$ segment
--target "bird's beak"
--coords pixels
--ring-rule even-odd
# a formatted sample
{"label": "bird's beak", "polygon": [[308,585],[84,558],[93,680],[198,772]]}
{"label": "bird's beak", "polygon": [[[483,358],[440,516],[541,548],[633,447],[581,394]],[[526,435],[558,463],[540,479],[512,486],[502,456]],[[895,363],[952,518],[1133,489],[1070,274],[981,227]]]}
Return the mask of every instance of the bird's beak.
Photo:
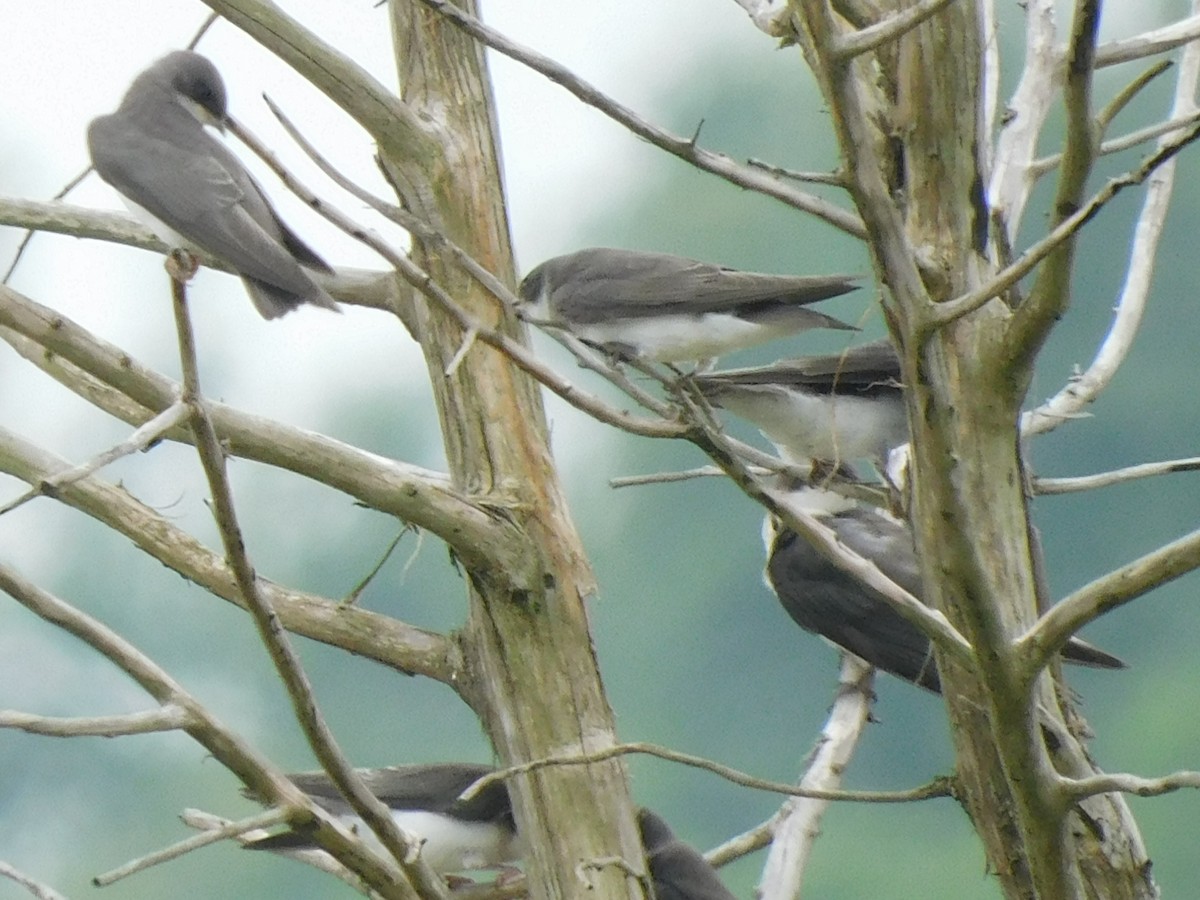
{"label": "bird's beak", "polygon": [[209,110],[197,103],[187,98],[180,97],[181,102],[202,125],[208,125],[214,127],[224,135],[226,132],[226,119],[215,117]]}

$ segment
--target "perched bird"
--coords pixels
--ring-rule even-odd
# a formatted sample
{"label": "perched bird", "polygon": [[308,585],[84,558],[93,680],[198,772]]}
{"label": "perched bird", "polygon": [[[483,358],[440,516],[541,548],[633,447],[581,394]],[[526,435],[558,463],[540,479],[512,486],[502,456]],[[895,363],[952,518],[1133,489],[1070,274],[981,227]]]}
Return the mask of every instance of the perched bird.
{"label": "perched bird", "polygon": [[[765,579],[790,617],[804,629],[819,635],[882,670],[938,693],[940,684],[929,638],[895,611],[880,594],[828,561],[810,544],[790,529],[779,529],[769,516],[763,532],[768,555]],[[861,505],[830,490],[806,486],[791,493],[797,505],[829,527],[844,546],[872,562],[896,584],[919,599],[922,595],[922,583],[911,527],[880,509]],[[1065,661],[1100,668],[1125,668],[1125,662],[1077,638],[1071,638],[1061,652]]]}
{"label": "perched bird", "polygon": [[[463,791],[480,778],[495,771],[487,766],[465,763],[446,763],[359,770],[359,774],[375,796],[391,809],[398,826],[424,839],[421,854],[434,870],[442,874],[482,868],[493,868],[517,861],[522,854],[509,795],[504,781],[491,782],[469,800],[459,799]],[[648,809],[638,811],[638,824],[657,900],[733,900],[712,868],[696,850],[678,841],[664,821]],[[329,812],[341,818],[382,853],[383,849],[323,772],[292,774],[288,778]],[[290,830],[246,843],[247,849],[266,850],[286,855],[292,851],[318,849],[314,839],[303,831]]]}
{"label": "perched bird", "polygon": [[550,259],[532,270],[520,284],[520,312],[532,323],[565,329],[586,343],[622,358],[666,362],[702,361],[733,351],[813,328],[856,330],[840,320],[805,308],[808,304],[855,290],[853,276],[784,276],[744,272],[676,256],[607,248],[593,248]]}
{"label": "perched bird", "polygon": [[643,807],[638,813],[638,825],[647,860],[656,900],[734,900],[733,895],[725,886],[712,866],[692,847],[678,840],[670,828],[658,815]]}
{"label": "perched bird", "polygon": [[93,165],[100,177],[114,187],[130,207],[169,247],[204,251],[226,263],[241,276],[258,312],[267,319],[279,317],[305,302],[337,311],[338,305],[303,268],[332,272],[329,266],[281,221],[259,186],[229,149],[203,127],[209,123],[223,130],[227,115],[225,84],[210,60],[192,51],[175,51],[160,59],[136,77],[115,112],[95,119],[88,128],[88,145]]}
{"label": "perched bird", "polygon": [[[498,867],[514,862],[521,856],[508,791],[503,782],[491,782],[469,800],[458,799],[470,785],[493,770],[487,766],[464,763],[447,763],[358,770],[359,774],[373,794],[390,809],[398,826],[424,839],[421,854],[434,870],[443,873]],[[288,775],[298,788],[356,832],[381,854],[387,853],[372,831],[364,824],[323,771]],[[316,849],[316,841],[302,830],[289,830],[245,844],[247,848],[275,851],[285,855],[291,850]]]}
{"label": "perched bird", "polygon": [[755,424],[785,459],[803,465],[811,459],[846,461],[864,458],[872,460],[881,470],[890,450],[910,440],[898,357],[889,340],[882,340],[847,349],[841,353],[784,360],[768,366],[698,374],[693,378],[702,395],[711,403]]}

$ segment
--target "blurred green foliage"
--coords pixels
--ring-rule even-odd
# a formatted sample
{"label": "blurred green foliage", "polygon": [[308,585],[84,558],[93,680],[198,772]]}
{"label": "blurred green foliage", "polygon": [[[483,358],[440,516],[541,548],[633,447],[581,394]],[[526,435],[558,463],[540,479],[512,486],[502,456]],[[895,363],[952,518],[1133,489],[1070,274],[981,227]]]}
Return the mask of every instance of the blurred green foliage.
{"label": "blurred green foliage", "polygon": [[[613,491],[606,484],[612,476],[688,467],[705,462],[688,446],[614,434],[551,400],[555,450],[601,588],[590,608],[599,656],[622,739],[654,741],[777,779],[795,778],[824,719],[836,680],[837,654],[820,640],[796,629],[761,582],[760,511],[726,483],[714,479]],[[231,777],[179,735],[65,742],[0,731],[0,856],[21,860],[70,896],[83,896],[89,877],[187,833],[175,815],[190,805],[233,816],[251,811]],[[54,536],[55,574],[47,586],[123,631],[282,765],[308,769],[312,761],[247,621],[83,518],[43,503],[23,521]],[[1032,469],[1041,476],[1074,475],[1197,452],[1200,397],[1193,380],[1200,315],[1194,294],[1198,196],[1194,151],[1185,152],[1146,320],[1133,355],[1087,419],[1069,423],[1031,447]],[[770,200],[737,190],[644,146],[611,208],[579,211],[579,229],[561,248],[612,245],[676,252],[754,270],[870,272],[859,244]],[[1087,637],[1132,663],[1125,673],[1068,672],[1097,735],[1092,746],[1102,768],[1151,774],[1199,766],[1200,722],[1191,712],[1197,682],[1195,642],[1200,626],[1192,576],[1111,614],[1087,630]],[[965,815],[948,799],[915,806],[838,806],[828,814],[808,879],[808,895],[833,900],[867,897],[978,900],[999,896]],[[802,169],[831,170],[835,160],[826,115],[795,50],[770,52],[719,60],[664,87],[665,125],[689,134],[703,116],[702,145]],[[339,598],[368,571],[400,526],[334,493],[246,462],[233,463],[241,511],[256,564],[271,579]],[[321,705],[351,757],[361,765],[490,757],[480,726],[449,691],[301,641]],[[1197,525],[1200,481],[1187,474],[1035,502],[1054,594],[1061,595]],[[1076,365],[1086,365],[1109,324],[1140,199],[1131,191],[1089,226],[1081,243],[1074,304],[1042,356],[1030,403],[1056,392]],[[147,705],[89,652],[10,604],[0,604],[0,645],[7,654],[44,654],[48,681],[8,683],[0,705],[59,715],[114,713]],[[948,771],[953,760],[939,700],[881,675],[875,716],[846,779],[849,787],[904,788]],[[110,897],[349,897],[352,892],[291,862],[242,853],[231,844],[213,847],[108,888]],[[769,816],[778,801],[658,760],[631,759],[635,798],[660,810],[684,839],[705,848]],[[320,430],[379,453],[429,466],[440,465],[436,421],[425,385],[363,383],[351,403],[318,398]],[[464,615],[463,587],[438,540],[408,535],[359,603],[425,627],[455,628]],[[1200,892],[1193,839],[1200,812],[1193,797],[1180,795],[1134,803],[1163,888],[1176,897]],[[163,448],[114,470],[136,492],[149,466],[152,497],[185,525],[211,537],[190,451]],[[883,330],[870,287],[826,307],[877,337]],[[738,364],[836,347],[839,338],[808,337],[738,357]],[[1162,117],[1168,99],[1156,86],[1117,121],[1120,132]],[[762,855],[729,867],[726,880],[739,896],[751,897]],[[1039,236],[1049,197],[1044,185],[1029,207],[1025,239]],[[1105,161],[1093,184],[1136,163],[1135,151]],[[538,342],[566,373],[593,384],[544,341]],[[1101,77],[1105,91],[1131,76],[1128,67]]]}

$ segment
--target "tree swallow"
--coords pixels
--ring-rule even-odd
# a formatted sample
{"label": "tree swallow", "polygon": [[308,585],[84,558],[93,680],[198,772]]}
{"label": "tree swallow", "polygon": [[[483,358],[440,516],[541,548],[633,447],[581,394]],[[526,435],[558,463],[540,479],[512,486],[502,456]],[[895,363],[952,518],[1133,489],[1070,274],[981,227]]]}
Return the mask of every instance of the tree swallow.
{"label": "tree swallow", "polygon": [[[491,782],[469,800],[458,799],[471,784],[493,771],[489,766],[461,763],[447,763],[358,770],[368,789],[391,810],[398,827],[424,839],[421,851],[423,858],[439,873],[501,867],[517,860],[521,856],[508,792],[504,782]],[[296,786],[364,839],[377,852],[386,856],[385,848],[342,796],[323,771],[287,775]],[[245,844],[247,848],[275,851],[287,855],[289,850],[318,849],[316,842],[302,830],[289,830]]]}
{"label": "tree swallow", "polygon": [[[441,874],[502,866],[519,860],[521,849],[507,787],[503,781],[491,782],[469,800],[461,800],[459,795],[480,778],[495,771],[488,766],[465,763],[444,763],[357,770],[368,788],[389,808],[400,827],[425,840],[420,852],[433,869]],[[663,820],[647,808],[638,811],[638,824],[657,900],[734,900],[714,871],[699,853],[677,839]],[[351,809],[323,771],[287,775],[297,787],[367,840],[377,852],[384,853],[384,848]],[[267,850],[287,856],[290,851],[320,849],[311,836],[302,831],[290,830],[246,843],[246,849]]]}
{"label": "tree swallow", "polygon": [[693,378],[702,395],[711,403],[755,424],[786,461],[803,465],[814,459],[844,461],[867,458],[882,469],[890,450],[910,440],[897,354],[889,341],[882,340],[847,349],[842,353],[783,360],[768,366],[698,374]]}
{"label": "tree swallow", "polygon": [[520,312],[529,322],[567,330],[586,343],[622,358],[666,362],[708,360],[726,353],[813,328],[856,330],[851,326],[825,314],[806,309],[806,305],[855,290],[853,276],[784,276],[744,272],[676,256],[607,248],[593,248],[550,259],[532,270],[520,284]]}
{"label": "tree swallow", "polygon": [[[805,630],[815,633],[882,670],[938,693],[940,682],[929,638],[892,608],[882,596],[830,562],[794,531],[779,528],[770,516],[764,524],[764,539],[769,557],[764,578],[792,619]],[[880,509],[862,505],[829,490],[808,486],[790,493],[799,506],[831,529],[844,546],[871,561],[895,583],[919,599],[922,595],[922,584],[911,526]],[[1100,668],[1125,668],[1125,662],[1078,638],[1071,638],[1061,652],[1065,661]]]}
{"label": "tree swallow", "polygon": [[734,896],[725,886],[712,866],[692,847],[678,840],[670,828],[658,815],[643,807],[638,813],[638,825],[647,860],[656,900],[734,900]]}
{"label": "tree swallow", "polygon": [[329,273],[332,269],[279,219],[263,192],[230,150],[203,127],[208,123],[223,130],[227,114],[225,84],[211,61],[192,51],[175,51],[160,59],[136,77],[115,113],[95,119],[88,128],[88,146],[95,170],[170,248],[199,249],[221,260],[240,275],[258,312],[267,319],[279,317],[305,302],[338,311],[337,302],[306,273],[303,267]]}

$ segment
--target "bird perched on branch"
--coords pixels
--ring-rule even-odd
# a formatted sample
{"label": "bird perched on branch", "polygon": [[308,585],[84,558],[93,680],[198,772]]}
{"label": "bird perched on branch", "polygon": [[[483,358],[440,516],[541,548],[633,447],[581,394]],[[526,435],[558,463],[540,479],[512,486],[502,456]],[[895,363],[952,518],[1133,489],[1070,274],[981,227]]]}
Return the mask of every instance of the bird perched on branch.
{"label": "bird perched on branch", "polygon": [[[476,781],[493,771],[490,767],[466,762],[364,769],[357,772],[369,790],[390,809],[397,826],[424,839],[420,853],[435,871],[443,873],[498,867],[515,862],[520,856],[513,813],[506,786],[502,781],[491,782],[467,801],[459,796]],[[386,850],[323,771],[287,775],[297,787],[369,843],[376,852],[386,855]],[[246,848],[275,851],[287,855],[288,851],[318,848],[311,835],[302,830],[289,830],[248,843]]]}
{"label": "bird perched on branch", "polygon": [[[376,797],[391,809],[398,826],[422,839],[421,854],[434,870],[442,874],[482,868],[492,868],[517,861],[522,852],[507,788],[503,781],[490,781],[468,799],[460,797],[472,784],[495,770],[487,766],[467,763],[446,763],[359,770],[358,774]],[[696,850],[678,840],[664,820],[648,809],[640,809],[637,822],[657,900],[734,900],[715,871]],[[297,787],[371,843],[378,852],[384,852],[383,847],[352,810],[324,772],[313,772],[288,775]],[[266,850],[286,855],[293,851],[319,849],[312,835],[300,830],[289,830],[245,843],[246,849]]]}
{"label": "bird perched on branch", "polygon": [[678,256],[608,248],[591,248],[547,260],[530,272],[520,284],[520,314],[535,324],[564,329],[588,344],[621,358],[663,362],[685,362],[711,359],[735,350],[814,328],[855,330],[852,326],[830,316],[806,308],[808,304],[855,290],[853,276],[783,276],[739,271]]}
{"label": "bird perched on branch", "polygon": [[256,308],[268,320],[282,315],[305,303],[338,311],[337,303],[304,269],[331,273],[331,268],[280,219],[263,192],[232,152],[203,126],[212,125],[223,131],[227,118],[226,86],[210,60],[192,51],[175,51],[161,58],[135,78],[115,113],[95,119],[88,128],[88,145],[93,165],[101,178],[114,187],[128,205],[171,249],[201,250],[226,264],[241,277]]}
{"label": "bird perched on branch", "polygon": [[[804,538],[769,517],[764,525],[764,542],[769,555],[764,578],[788,614],[801,627],[824,638],[882,670],[937,693],[941,688],[930,639],[900,614],[879,593],[827,559]],[[825,488],[805,486],[789,493],[795,504],[832,530],[843,546],[875,564],[889,579],[920,600],[923,588],[911,526],[881,509],[861,504]],[[1074,636],[1061,650],[1064,661],[1100,668],[1125,668],[1124,661]]]}
{"label": "bird perched on branch", "polygon": [[784,459],[803,465],[812,459],[846,461],[868,458],[882,471],[890,450],[910,440],[899,360],[890,340],[882,340],[846,349],[840,353],[783,360],[767,366],[711,372],[694,376],[695,385],[709,402],[753,423],[775,446]]}

